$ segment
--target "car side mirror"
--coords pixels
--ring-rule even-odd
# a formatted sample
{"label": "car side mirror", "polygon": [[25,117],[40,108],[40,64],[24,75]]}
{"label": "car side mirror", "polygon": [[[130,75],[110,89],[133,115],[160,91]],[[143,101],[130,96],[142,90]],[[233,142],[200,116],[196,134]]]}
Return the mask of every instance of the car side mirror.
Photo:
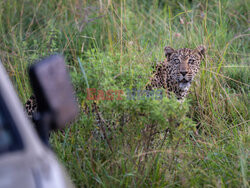
{"label": "car side mirror", "polygon": [[[49,57],[42,60],[37,63],[33,64],[29,69],[29,74],[31,83],[37,102],[39,118],[40,124],[39,126],[49,126],[48,130],[53,129],[63,129],[67,123],[73,120],[76,116],[78,112],[78,107],[76,99],[74,95],[73,89],[67,69],[65,64],[64,59],[61,55],[53,55]],[[46,115],[46,121],[42,120]],[[44,121],[48,125],[44,125]]]}

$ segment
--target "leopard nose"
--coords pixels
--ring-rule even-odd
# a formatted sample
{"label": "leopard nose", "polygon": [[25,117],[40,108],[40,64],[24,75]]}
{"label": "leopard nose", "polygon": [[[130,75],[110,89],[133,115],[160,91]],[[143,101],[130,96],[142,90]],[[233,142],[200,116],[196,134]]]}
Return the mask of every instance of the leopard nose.
{"label": "leopard nose", "polygon": [[187,71],[181,71],[180,74],[181,72],[182,76],[185,76],[187,73]]}

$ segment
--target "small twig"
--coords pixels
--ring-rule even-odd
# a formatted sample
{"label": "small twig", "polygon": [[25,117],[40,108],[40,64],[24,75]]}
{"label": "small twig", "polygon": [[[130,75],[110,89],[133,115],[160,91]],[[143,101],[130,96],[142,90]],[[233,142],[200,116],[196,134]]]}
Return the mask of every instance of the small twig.
{"label": "small twig", "polygon": [[111,146],[110,140],[108,138],[104,127],[103,124],[107,125],[105,121],[102,117],[98,110],[96,103],[94,101],[93,106],[94,104],[95,111],[97,115],[99,120],[101,120],[100,127],[102,132],[104,136],[105,141],[106,140],[110,150],[111,150],[112,154],[113,152],[113,150]]}
{"label": "small twig", "polygon": [[160,150],[162,148],[165,141],[167,137],[167,134],[170,130],[168,127],[165,131],[164,137],[160,146]]}

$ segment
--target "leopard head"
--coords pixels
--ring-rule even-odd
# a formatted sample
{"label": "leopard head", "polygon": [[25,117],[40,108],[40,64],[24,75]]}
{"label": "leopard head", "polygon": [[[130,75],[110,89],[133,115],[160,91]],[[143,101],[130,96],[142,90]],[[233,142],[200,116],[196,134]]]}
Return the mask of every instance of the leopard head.
{"label": "leopard head", "polygon": [[165,55],[167,59],[168,63],[169,73],[168,73],[171,80],[172,80],[176,83],[178,88],[182,91],[187,91],[199,70],[200,68],[201,60],[204,58],[206,50],[204,46],[200,46],[195,49],[194,50],[186,48],[176,50],[170,47],[165,47],[164,52],[165,50]]}

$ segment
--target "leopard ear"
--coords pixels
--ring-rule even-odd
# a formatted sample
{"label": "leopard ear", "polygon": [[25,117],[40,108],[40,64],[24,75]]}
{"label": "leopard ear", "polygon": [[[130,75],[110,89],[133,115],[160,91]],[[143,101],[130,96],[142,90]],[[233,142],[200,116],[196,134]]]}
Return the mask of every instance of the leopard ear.
{"label": "leopard ear", "polygon": [[164,49],[165,55],[168,60],[171,55],[175,50],[172,48],[168,46],[167,45]]}
{"label": "leopard ear", "polygon": [[206,47],[202,45],[200,46],[198,46],[195,51],[198,52],[202,59],[205,57],[206,49]]}

